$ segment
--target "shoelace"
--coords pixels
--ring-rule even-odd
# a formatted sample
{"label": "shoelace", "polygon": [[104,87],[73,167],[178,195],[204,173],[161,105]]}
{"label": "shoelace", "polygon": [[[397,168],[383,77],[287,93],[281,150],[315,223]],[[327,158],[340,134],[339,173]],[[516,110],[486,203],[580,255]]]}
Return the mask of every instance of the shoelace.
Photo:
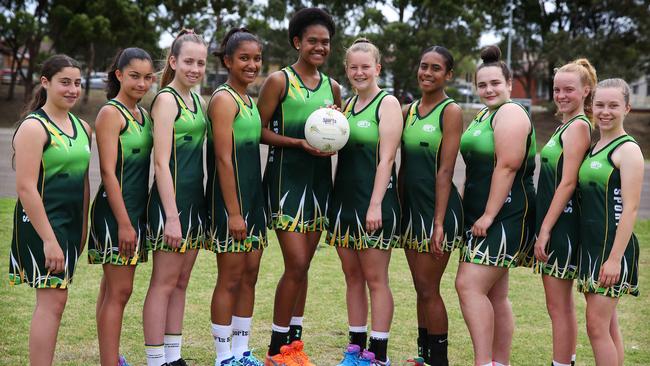
{"label": "shoelace", "polygon": [[264,364],[253,356],[252,355],[242,357],[238,362],[243,366],[263,366]]}

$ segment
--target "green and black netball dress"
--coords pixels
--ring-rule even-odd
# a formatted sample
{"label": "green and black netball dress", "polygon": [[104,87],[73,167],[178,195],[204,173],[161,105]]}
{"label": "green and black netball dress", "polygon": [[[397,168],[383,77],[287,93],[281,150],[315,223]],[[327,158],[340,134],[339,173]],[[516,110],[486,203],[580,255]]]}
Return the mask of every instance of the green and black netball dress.
{"label": "green and black netball dress", "polygon": [[[577,206],[577,189],[564,209],[550,233],[550,237],[547,246],[548,259],[545,263],[535,259],[534,266],[536,273],[541,273],[561,279],[575,279],[577,272],[577,250],[579,242],[579,235],[578,228],[579,222]],[[540,229],[562,177],[563,163],[563,147],[562,136],[572,123],[586,123],[591,131],[591,123],[585,115],[578,115],[565,123],[556,130],[540,153],[541,164],[537,190],[536,207],[536,233],[539,234]]]}
{"label": "green and black netball dress", "polygon": [[[327,200],[332,188],[331,175],[331,158],[314,156],[299,148],[286,148],[270,146],[264,179],[264,188],[267,192],[270,212],[270,228],[297,232],[322,231],[326,229]],[[275,133],[304,140],[304,125],[309,115],[315,110],[333,104],[334,100],[330,78],[321,73],[319,85],[313,90],[306,87],[298,75],[292,67],[287,67],[282,70],[286,78],[285,93],[272,118],[271,127]]]}
{"label": "green and black netball dress", "polygon": [[349,102],[344,112],[350,124],[350,137],[345,147],[338,152],[338,162],[333,193],[328,213],[329,225],[326,241],[332,246],[347,247],[359,250],[370,248],[386,250],[400,246],[400,207],[396,187],[397,181],[393,165],[390,181],[382,202],[382,228],[373,232],[365,232],[366,216],[373,189],[377,166],[379,162],[379,107],[383,98],[388,94],[382,89],[368,105],[358,112],[354,112],[354,107],[358,99],[357,95]]}
{"label": "green and black netball dress", "polygon": [[[403,185],[403,213],[401,221],[402,238],[405,248],[425,252],[432,252],[431,239],[433,232],[435,209],[435,187],[443,135],[443,116],[446,107],[454,102],[451,98],[447,98],[434,107],[427,115],[421,116],[418,111],[420,100],[410,105],[402,136],[401,154]],[[454,184],[452,184],[443,225],[445,234],[442,245],[444,251],[452,252],[461,241],[464,229],[462,203],[460,196]]]}
{"label": "green and black netball dress", "polygon": [[103,182],[100,186],[91,209],[91,239],[88,246],[88,259],[91,264],[133,265],[147,260],[147,251],[145,247],[146,226],[145,217],[148,190],[151,148],[153,143],[152,139],[151,122],[148,116],[141,107],[138,107],[142,118],[141,122],[136,119],[127,108],[114,98],[106,103],[118,109],[126,122],[119,135],[115,173],[119,183],[124,203],[132,226],[136,232],[138,239],[133,257],[126,257],[119,252],[118,225],[108,201],[107,194]]}
{"label": "green and black netball dress", "polygon": [[14,214],[14,226],[10,257],[9,280],[11,285],[25,283],[34,288],[67,288],[71,282],[82,245],[82,237],[84,222],[83,202],[84,198],[84,183],[90,159],[90,143],[88,134],[80,120],[70,113],[68,114],[73,128],[72,136],[66,134],[54,124],[43,110],[39,109],[25,118],[21,123],[40,123],[45,129],[48,139],[43,149],[41,164],[37,185],[47,217],[65,257],[65,269],[63,273],[52,274],[45,267],[45,258],[42,240],[32,225],[20,201],[16,203]]}
{"label": "green and black netball dress", "polygon": [[209,224],[207,246],[217,253],[232,252],[246,252],[262,248],[267,245],[266,236],[266,223],[265,201],[261,179],[260,149],[261,121],[258,110],[251,98],[247,96],[248,103],[244,102],[240,95],[226,84],[222,84],[213,94],[224,91],[230,94],[237,104],[239,109],[232,126],[232,158],[240,212],[246,223],[248,234],[247,238],[242,241],[233,239],[229,232],[228,225],[228,215],[221,189],[215,160],[212,133],[212,124],[208,123],[208,182],[206,193],[209,206],[208,210]]}
{"label": "green and black netball dress", "polygon": [[611,159],[612,153],[623,144],[628,142],[637,143],[630,135],[624,135],[615,139],[598,151],[594,151],[593,147],[582,164],[579,171],[579,185],[578,202],[580,210],[580,245],[578,249],[578,291],[586,293],[596,293],[611,297],[620,297],[625,294],[638,295],[638,268],[639,246],[638,239],[633,233],[630,238],[621,261],[620,282],[609,288],[600,287],[598,278],[602,264],[608,259],[613,246],[617,228],[623,209],[623,205],[620,170],[615,167]]}
{"label": "green and black netball dress", "polygon": [[[173,249],[164,242],[164,230],[165,214],[155,181],[153,183],[147,209],[147,240],[149,249],[182,252],[191,249],[201,248],[203,243],[203,225],[205,225],[205,200],[203,182],[203,147],[206,131],[206,121],[199,97],[195,93],[191,93],[194,105],[192,111],[185,103],[180,95],[172,87],[165,87],[158,92],[157,96],[163,93],[169,93],[173,95],[178,107],[178,113],[175,119],[173,131],[173,141],[170,158],[169,166],[174,186],[175,198],[181,226],[182,236],[182,242],[179,248]],[[152,103],[152,107],[155,102],[157,98]]]}
{"label": "green and black netball dress", "polygon": [[492,177],[496,163],[493,125],[493,121],[498,109],[490,113],[487,108],[479,112],[463,134],[461,138],[460,150],[466,165],[466,177],[463,203],[467,241],[462,247],[461,260],[467,262],[501,267],[532,266],[535,204],[535,193],[533,181],[536,149],[535,134],[533,124],[526,141],[526,152],[521,165],[515,176],[509,195],[487,232],[487,237],[472,237],[471,226],[483,215],[488,200]]}

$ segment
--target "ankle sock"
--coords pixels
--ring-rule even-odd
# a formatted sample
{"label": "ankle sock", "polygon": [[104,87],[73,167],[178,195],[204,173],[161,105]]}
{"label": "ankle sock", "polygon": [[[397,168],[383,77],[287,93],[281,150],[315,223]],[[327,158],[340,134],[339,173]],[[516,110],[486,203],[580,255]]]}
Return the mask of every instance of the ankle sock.
{"label": "ankle sock", "polygon": [[367,325],[359,326],[353,326],[349,325],[349,343],[357,345],[362,349],[360,350],[366,349],[367,341]]}
{"label": "ankle sock", "polygon": [[220,365],[222,361],[229,359],[233,357],[230,346],[231,339],[232,333],[232,325],[221,325],[212,323],[212,334],[214,338],[215,350],[216,354],[215,363],[216,366]]}
{"label": "ankle sock", "polygon": [[387,359],[387,349],[389,334],[389,332],[379,332],[374,330],[370,332],[370,337],[368,351],[375,353],[375,359],[384,363]]}
{"label": "ankle sock", "polygon": [[425,327],[418,327],[417,345],[418,349],[417,351],[418,357],[420,357],[427,361],[427,358],[426,358],[428,354],[427,349],[427,328]]}
{"label": "ankle sock", "polygon": [[161,366],[165,364],[166,360],[165,358],[164,345],[160,344],[161,345],[145,345],[145,349],[147,364],[147,366]]}
{"label": "ankle sock", "polygon": [[290,327],[283,327],[273,324],[272,329],[271,341],[269,347],[268,355],[273,356],[279,354],[281,346],[290,344],[290,340],[289,333]]}
{"label": "ankle sock", "polygon": [[177,360],[181,358],[182,334],[164,334],[164,350],[166,362],[170,363]]}
{"label": "ankle sock", "polygon": [[302,331],[303,317],[292,317],[290,321],[289,331],[290,337],[290,342],[292,342],[296,340],[301,340],[302,335]]}
{"label": "ankle sock", "polygon": [[448,355],[448,333],[443,334],[428,334],[427,339],[427,345],[428,351],[427,356],[425,360],[429,365],[434,366],[449,366]]}
{"label": "ankle sock", "polygon": [[252,317],[244,317],[232,316],[232,353],[236,359],[241,359],[246,351],[249,351],[249,342],[251,325],[252,321]]}

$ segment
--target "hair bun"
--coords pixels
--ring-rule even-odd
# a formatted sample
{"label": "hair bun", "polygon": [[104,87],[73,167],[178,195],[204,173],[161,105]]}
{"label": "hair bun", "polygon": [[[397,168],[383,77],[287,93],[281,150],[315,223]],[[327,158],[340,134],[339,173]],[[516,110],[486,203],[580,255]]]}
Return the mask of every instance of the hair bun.
{"label": "hair bun", "polygon": [[501,56],[501,52],[498,46],[494,45],[490,45],[482,49],[480,53],[480,56],[484,64],[494,63],[499,61]]}

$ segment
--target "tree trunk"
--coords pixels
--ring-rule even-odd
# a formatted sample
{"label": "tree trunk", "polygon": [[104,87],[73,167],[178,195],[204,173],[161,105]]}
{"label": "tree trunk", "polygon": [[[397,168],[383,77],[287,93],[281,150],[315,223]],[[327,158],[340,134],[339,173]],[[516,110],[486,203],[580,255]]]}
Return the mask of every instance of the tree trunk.
{"label": "tree trunk", "polygon": [[29,53],[29,58],[27,72],[23,79],[24,91],[24,99],[26,103],[31,99],[34,87],[32,76],[34,73],[36,68],[36,64],[41,44],[42,36],[36,36],[30,38],[26,47]]}
{"label": "tree trunk", "polygon": [[15,94],[15,86],[17,79],[17,68],[18,70],[16,53],[14,53],[12,58],[12,62],[10,67],[11,73],[12,71],[8,93],[6,100],[11,102],[14,98]]}
{"label": "tree trunk", "polygon": [[88,103],[90,90],[90,80],[92,71],[94,68],[95,57],[95,53],[94,42],[91,42],[90,45],[88,61],[86,75],[86,87],[84,93],[83,101],[83,105],[86,105]]}

